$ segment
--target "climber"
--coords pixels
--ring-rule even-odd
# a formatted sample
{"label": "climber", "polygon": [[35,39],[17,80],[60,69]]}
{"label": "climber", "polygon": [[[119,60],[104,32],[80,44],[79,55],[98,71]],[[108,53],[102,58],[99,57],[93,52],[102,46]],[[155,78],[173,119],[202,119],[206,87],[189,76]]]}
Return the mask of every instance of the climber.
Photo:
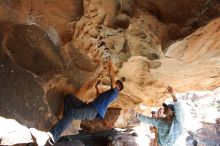
{"label": "climber", "polygon": [[[117,98],[119,93],[123,88],[123,84],[121,80],[119,80],[115,81],[113,72],[112,68],[112,64],[111,61],[108,61],[109,68],[109,72],[111,84],[111,89],[108,90],[100,94],[99,93],[98,85],[100,84],[100,80],[98,80],[95,86],[96,90],[97,98],[96,96],[95,100],[87,104],[80,101],[73,100],[71,95],[66,96],[64,100],[64,106],[63,117],[49,132],[45,132],[39,131],[33,128],[32,127],[31,132],[33,136],[36,140],[36,143],[40,146],[44,146],[48,141],[51,145],[52,144],[56,143],[59,138],[66,128],[71,124],[73,120],[92,120],[96,118],[101,118],[102,120],[105,116],[107,108],[110,103]],[[73,103],[78,103],[74,105]]]}
{"label": "climber", "polygon": [[171,87],[167,87],[168,91],[172,97],[174,104],[169,104],[163,103],[164,110],[164,114],[165,116],[154,118],[155,117],[150,117],[139,114],[136,114],[136,117],[141,121],[148,124],[155,126],[158,130],[158,142],[160,146],[179,146],[184,145],[179,143],[180,141],[181,136],[183,133],[183,127],[184,113],[183,112],[181,103],[178,101],[176,97],[173,93],[173,88]]}

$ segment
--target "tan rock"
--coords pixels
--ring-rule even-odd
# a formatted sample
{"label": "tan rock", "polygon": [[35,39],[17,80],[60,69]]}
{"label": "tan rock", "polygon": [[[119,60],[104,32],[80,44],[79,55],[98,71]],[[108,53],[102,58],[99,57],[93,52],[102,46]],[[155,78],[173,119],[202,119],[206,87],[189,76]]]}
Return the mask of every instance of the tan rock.
{"label": "tan rock", "polygon": [[[167,91],[165,87],[170,84],[178,91],[209,89],[219,86],[219,26],[219,18],[206,25],[213,18],[219,15],[219,2],[202,0],[196,1],[176,1],[171,4],[169,0],[159,1],[145,0],[141,1],[117,0],[108,1],[104,0],[68,0],[64,1],[54,0],[35,1],[27,0],[14,1],[0,1],[0,80],[1,84],[0,89],[0,101],[4,106],[0,108],[1,115],[8,118],[14,118],[26,126],[31,126],[42,130],[51,128],[53,124],[57,122],[56,112],[62,102],[62,98],[65,93],[73,93],[86,102],[92,101],[95,97],[94,83],[99,75],[102,80],[101,91],[109,90],[109,82],[108,67],[106,67],[106,60],[111,59],[113,63],[113,69],[117,79],[122,76],[126,78],[124,90],[120,93],[119,98],[109,107],[121,109],[139,109],[140,105],[151,106],[158,106],[165,100]],[[127,114],[118,111],[102,124],[98,123],[102,129],[126,125]],[[184,37],[199,27],[207,25],[184,39],[174,42],[172,41]],[[70,128],[70,132],[76,133],[79,123]],[[96,123],[93,124],[91,130],[95,127]],[[168,49],[167,46],[171,43],[173,43]],[[168,50],[165,57],[163,53]],[[83,125],[89,127],[89,123]]]}
{"label": "tan rock", "polygon": [[152,75],[159,80],[178,88],[179,91],[196,90],[200,90],[213,89],[219,87],[219,70],[218,72],[219,64],[219,58],[218,60],[219,54],[219,40],[218,42],[219,34],[219,18],[212,21],[204,27],[199,29],[189,36],[184,39],[177,42],[171,45],[168,49],[166,56],[170,57],[161,59],[161,67],[157,69],[152,71]]}

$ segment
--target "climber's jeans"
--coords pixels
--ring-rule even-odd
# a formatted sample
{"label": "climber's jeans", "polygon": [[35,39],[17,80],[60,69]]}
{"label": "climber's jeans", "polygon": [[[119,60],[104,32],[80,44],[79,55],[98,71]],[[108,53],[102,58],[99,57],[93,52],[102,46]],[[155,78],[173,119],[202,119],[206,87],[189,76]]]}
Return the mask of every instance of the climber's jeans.
{"label": "climber's jeans", "polygon": [[[61,135],[65,130],[65,129],[69,127],[73,120],[90,120],[95,119],[98,113],[96,109],[90,104],[85,104],[76,98],[72,95],[68,94],[70,95],[65,96],[64,103],[64,113],[63,117],[49,132],[52,134],[53,138],[53,143],[56,143],[59,138]],[[79,101],[76,101],[77,100]]]}

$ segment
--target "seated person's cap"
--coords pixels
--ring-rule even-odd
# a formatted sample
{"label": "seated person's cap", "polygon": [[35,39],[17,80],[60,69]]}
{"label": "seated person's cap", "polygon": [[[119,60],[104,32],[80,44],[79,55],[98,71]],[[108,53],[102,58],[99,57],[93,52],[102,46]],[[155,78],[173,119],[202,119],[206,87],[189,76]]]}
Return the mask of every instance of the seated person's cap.
{"label": "seated person's cap", "polygon": [[169,108],[174,112],[175,112],[175,108],[173,104],[168,104],[164,103],[162,104],[165,109],[168,108]]}

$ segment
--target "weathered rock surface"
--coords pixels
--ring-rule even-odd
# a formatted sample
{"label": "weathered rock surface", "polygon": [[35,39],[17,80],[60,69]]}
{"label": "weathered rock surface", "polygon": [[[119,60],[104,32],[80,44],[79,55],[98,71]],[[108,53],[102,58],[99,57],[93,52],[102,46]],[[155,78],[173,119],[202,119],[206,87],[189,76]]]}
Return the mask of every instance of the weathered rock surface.
{"label": "weathered rock surface", "polygon": [[63,142],[59,142],[54,145],[55,146],[85,146],[81,141],[77,140],[74,140],[70,142],[67,141]]}
{"label": "weathered rock surface", "polygon": [[12,28],[12,29],[5,37],[2,46],[3,44],[3,49],[10,58],[13,61],[21,67],[25,69],[38,76],[45,74],[49,72],[54,72],[57,70],[62,70],[63,62],[59,55],[58,51],[48,36],[42,29],[35,25],[17,25]]}
{"label": "weathered rock surface", "polygon": [[[189,36],[182,40],[178,41],[170,46],[166,54],[165,55],[170,58],[164,58],[160,60],[162,64],[160,68],[157,69],[152,72],[153,77],[161,81],[166,81],[167,84],[171,84],[175,86],[177,90],[182,91],[190,90],[194,89],[199,90],[213,89],[219,87],[220,83],[219,76],[220,75],[219,68],[219,41],[218,41],[220,33],[219,25],[220,19],[218,18],[209,23],[209,24],[197,30]],[[169,80],[166,79],[169,78]]]}
{"label": "weathered rock surface", "polygon": [[135,139],[137,135],[132,129],[123,129],[120,131],[114,129],[110,129],[105,131],[93,133],[85,132],[81,132],[77,135],[69,136],[68,138],[66,137],[61,138],[60,141],[60,142],[68,140],[72,143],[73,141],[73,143],[77,140],[81,141],[85,146],[107,146],[105,145],[112,146],[119,146],[123,145],[128,146],[136,146],[138,145],[135,140]]}
{"label": "weathered rock surface", "polygon": [[132,119],[131,116],[132,116],[129,110],[122,110],[119,108],[109,108],[104,119],[97,119],[90,121],[82,121],[81,124],[82,129],[87,130],[85,131],[95,132],[106,131],[111,129],[115,127],[119,127],[123,128],[135,126],[136,123],[132,123]]}
{"label": "weathered rock surface", "polygon": [[[110,1],[102,0],[67,0],[63,1],[53,0],[34,1],[30,0],[0,0],[0,83],[0,103],[5,106],[0,107],[0,115],[7,118],[12,118],[29,127],[34,127],[47,131],[57,120],[56,114],[63,99],[63,95],[67,93],[73,93],[83,101],[90,102],[95,98],[94,84],[98,76],[102,79],[101,91],[108,89],[109,78],[105,60],[110,58],[113,63],[113,68],[117,78],[125,77],[125,87],[118,99],[110,107],[119,109],[117,112],[109,110],[110,117],[97,125],[85,122],[84,126],[91,130],[98,128],[105,129],[118,126],[122,127],[126,125],[126,120],[120,123],[118,119],[128,109],[140,109],[140,103],[149,106],[159,105],[166,99],[166,85],[171,85],[178,91],[185,91],[189,89],[212,89],[219,86],[219,30],[219,20],[220,4],[217,0],[192,0],[170,2],[169,0],[158,1],[148,0],[114,0]],[[73,129],[68,132],[77,132],[79,123]],[[128,119],[125,113],[123,119]],[[171,46],[166,48],[171,42]]]}

